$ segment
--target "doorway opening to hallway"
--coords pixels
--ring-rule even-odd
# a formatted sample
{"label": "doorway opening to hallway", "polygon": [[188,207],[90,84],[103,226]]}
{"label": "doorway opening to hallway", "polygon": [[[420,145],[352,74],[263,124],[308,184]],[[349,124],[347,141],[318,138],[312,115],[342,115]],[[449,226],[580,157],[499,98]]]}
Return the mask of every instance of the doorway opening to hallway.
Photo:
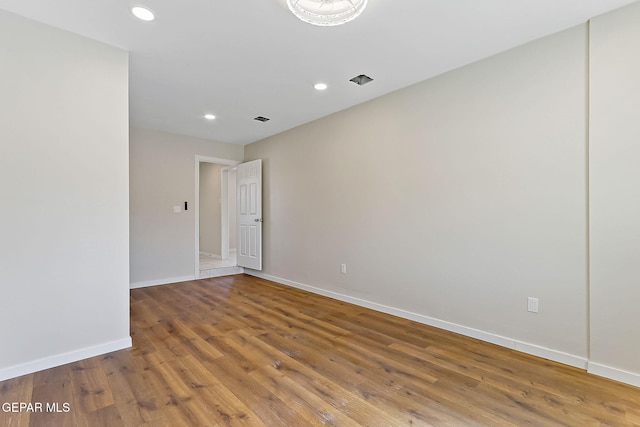
{"label": "doorway opening to hallway", "polygon": [[200,157],[197,161],[197,174],[196,183],[198,204],[196,226],[196,278],[215,277],[230,274],[237,274],[241,270],[237,265],[237,243],[236,176],[235,163],[224,160]]}

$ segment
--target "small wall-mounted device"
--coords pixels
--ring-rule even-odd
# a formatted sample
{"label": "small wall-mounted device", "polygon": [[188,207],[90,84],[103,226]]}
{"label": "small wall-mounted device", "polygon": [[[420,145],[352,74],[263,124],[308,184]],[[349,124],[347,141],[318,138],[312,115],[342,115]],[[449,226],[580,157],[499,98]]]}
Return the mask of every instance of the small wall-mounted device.
{"label": "small wall-mounted device", "polygon": [[186,200],[184,203],[184,210],[187,211],[188,209],[188,203]]}

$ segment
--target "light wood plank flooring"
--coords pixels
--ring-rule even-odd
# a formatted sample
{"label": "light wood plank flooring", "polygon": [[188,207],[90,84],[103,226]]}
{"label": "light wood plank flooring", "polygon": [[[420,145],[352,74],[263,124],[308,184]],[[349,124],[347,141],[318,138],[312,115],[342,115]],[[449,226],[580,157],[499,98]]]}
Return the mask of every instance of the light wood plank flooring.
{"label": "light wood plank flooring", "polygon": [[0,413],[0,426],[213,426],[238,425],[261,426],[534,426],[640,426],[640,389],[587,374],[583,371],[384,314],[244,275],[238,275],[135,290],[131,291],[131,324],[134,347],[0,383],[0,402],[69,402],[69,413]]}

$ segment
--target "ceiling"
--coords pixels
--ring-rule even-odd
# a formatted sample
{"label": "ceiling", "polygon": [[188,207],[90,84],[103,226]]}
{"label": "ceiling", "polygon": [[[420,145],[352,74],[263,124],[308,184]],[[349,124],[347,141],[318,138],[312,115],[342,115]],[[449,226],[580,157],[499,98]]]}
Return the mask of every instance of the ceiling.
{"label": "ceiling", "polygon": [[[291,14],[283,0],[0,0],[0,8],[119,47],[130,51],[130,125],[236,144],[247,144],[352,106],[494,54],[584,22],[593,17],[636,0],[372,0],[359,19],[338,27],[317,27],[301,22]],[[156,12],[157,20],[150,22],[139,21],[130,14],[130,7],[138,4],[146,6]],[[370,75],[374,81],[362,87],[348,80],[360,74]],[[328,83],[328,89],[319,93],[312,87],[317,82]],[[255,116],[269,117],[268,123],[254,120]],[[204,119],[206,112],[218,117],[211,121]]]}

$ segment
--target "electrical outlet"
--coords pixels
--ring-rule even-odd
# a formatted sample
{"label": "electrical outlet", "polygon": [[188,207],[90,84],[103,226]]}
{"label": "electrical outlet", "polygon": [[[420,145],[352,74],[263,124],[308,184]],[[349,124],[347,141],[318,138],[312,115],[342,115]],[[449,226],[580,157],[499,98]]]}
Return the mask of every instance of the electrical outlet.
{"label": "electrical outlet", "polygon": [[182,212],[181,207],[178,205],[174,205],[173,208],[173,213],[176,213],[177,214]]}
{"label": "electrical outlet", "polygon": [[346,274],[347,272],[347,268],[346,264],[341,264],[340,268],[340,272],[343,274]]}
{"label": "electrical outlet", "polygon": [[539,306],[539,302],[538,298],[530,297],[528,297],[527,304],[527,308],[528,312],[537,313],[538,313]]}

